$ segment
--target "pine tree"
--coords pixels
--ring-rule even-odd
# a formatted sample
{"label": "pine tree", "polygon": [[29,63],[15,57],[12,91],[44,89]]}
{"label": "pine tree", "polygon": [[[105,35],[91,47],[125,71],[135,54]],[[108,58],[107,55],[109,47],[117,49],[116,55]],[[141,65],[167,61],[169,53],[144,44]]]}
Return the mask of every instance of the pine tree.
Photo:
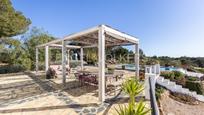
{"label": "pine tree", "polygon": [[30,19],[26,18],[21,12],[17,11],[12,7],[12,2],[11,4],[10,0],[0,0],[0,39],[2,39],[2,40],[8,37],[12,37],[26,32],[28,28],[28,27],[31,23]]}

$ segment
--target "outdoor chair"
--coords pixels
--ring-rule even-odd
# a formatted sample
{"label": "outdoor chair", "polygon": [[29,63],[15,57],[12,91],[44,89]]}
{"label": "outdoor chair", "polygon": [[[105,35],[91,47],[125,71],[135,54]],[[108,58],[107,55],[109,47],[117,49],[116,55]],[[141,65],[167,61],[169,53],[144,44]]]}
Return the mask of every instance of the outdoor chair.
{"label": "outdoor chair", "polygon": [[116,81],[121,80],[122,80],[124,76],[124,72],[120,71],[118,71],[114,73]]}
{"label": "outdoor chair", "polygon": [[106,77],[106,89],[107,87],[110,91],[111,94],[113,92],[115,96],[116,94],[116,92],[119,86],[120,87],[122,84],[123,79],[122,81],[123,74],[117,74],[119,75],[115,75]]}
{"label": "outdoor chair", "polygon": [[[62,73],[62,66],[60,65],[50,65],[51,68],[55,70],[57,75],[63,74]],[[70,74],[71,70],[69,66],[66,66],[66,75]]]}

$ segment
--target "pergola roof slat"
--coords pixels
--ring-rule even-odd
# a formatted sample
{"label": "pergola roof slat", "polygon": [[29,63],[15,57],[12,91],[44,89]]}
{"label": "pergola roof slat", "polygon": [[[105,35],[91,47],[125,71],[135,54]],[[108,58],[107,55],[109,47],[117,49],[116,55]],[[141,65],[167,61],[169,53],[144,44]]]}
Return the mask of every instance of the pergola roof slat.
{"label": "pergola roof slat", "polygon": [[[100,25],[95,27],[76,33],[72,34],[67,36],[62,39],[53,40],[53,41],[43,44],[37,46],[37,48],[47,46],[54,46],[50,44],[55,44],[64,41],[69,41],[82,44],[82,46],[86,46],[88,45],[93,46],[93,44],[97,44],[98,42],[98,31],[100,27],[102,27],[104,28],[104,32],[106,39],[105,37],[105,42],[107,46],[115,44],[119,45],[128,44],[139,44],[139,40],[135,37],[129,35],[114,29],[108,26],[104,25]],[[77,48],[72,45],[73,46],[72,48]],[[68,47],[70,48],[72,47]]]}
{"label": "pergola roof slat", "polygon": [[[77,49],[81,48],[81,46],[69,45],[64,46],[67,48],[73,49]],[[52,44],[48,46],[58,47],[62,47],[62,45],[58,44]]]}

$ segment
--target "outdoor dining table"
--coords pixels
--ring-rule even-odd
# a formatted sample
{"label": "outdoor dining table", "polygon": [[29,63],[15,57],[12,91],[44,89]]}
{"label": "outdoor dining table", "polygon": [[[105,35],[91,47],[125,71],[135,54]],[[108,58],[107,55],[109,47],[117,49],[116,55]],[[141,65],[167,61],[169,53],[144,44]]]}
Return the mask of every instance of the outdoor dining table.
{"label": "outdoor dining table", "polygon": [[[105,72],[106,81],[112,79],[116,78],[115,79],[117,82],[118,80],[120,75],[121,77],[121,74],[120,74],[106,73]],[[98,73],[97,72],[93,72],[81,70],[82,71],[79,71],[77,72],[83,75],[93,75],[98,76]]]}
{"label": "outdoor dining table", "polygon": [[[122,82],[123,81],[119,80],[119,76],[122,74],[105,73],[105,82],[106,80],[105,85],[106,88],[111,88],[112,92],[113,90],[115,95],[116,94],[116,90],[118,86],[121,86]],[[80,73],[80,78],[81,84],[87,83],[90,84],[96,84],[94,85],[98,84],[98,74],[97,72],[83,71],[78,71],[79,75]]]}

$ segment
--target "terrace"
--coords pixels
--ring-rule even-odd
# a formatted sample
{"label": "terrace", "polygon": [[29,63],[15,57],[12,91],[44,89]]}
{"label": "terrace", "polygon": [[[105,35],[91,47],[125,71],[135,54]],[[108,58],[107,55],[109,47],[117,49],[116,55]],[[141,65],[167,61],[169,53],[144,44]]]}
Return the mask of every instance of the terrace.
{"label": "terrace", "polygon": [[[0,113],[20,113],[18,114],[25,113],[32,113],[45,114],[49,113],[58,114],[86,114],[90,113],[95,114],[116,114],[115,108],[117,104],[127,104],[129,97],[122,92],[121,91],[121,85],[123,81],[129,77],[135,76],[133,77],[139,76],[139,40],[136,38],[104,25],[101,25],[96,27],[88,29],[78,33],[72,34],[63,38],[52,41],[45,44],[41,44],[36,47],[36,72],[29,72],[23,73],[19,75],[12,75],[4,76],[0,78],[1,83],[0,85],[2,94],[4,91],[4,95],[1,96],[1,103],[2,109],[0,109]],[[111,46],[119,46],[131,45],[135,45],[135,49],[134,58],[136,71],[131,71],[118,69],[113,72],[109,73],[106,67],[106,63],[105,49]],[[98,49],[98,63],[94,66],[85,65],[83,57],[85,48],[94,48]],[[49,62],[49,49],[53,49],[51,48],[56,48],[62,51],[62,56],[61,65],[54,65]],[[80,49],[80,66],[73,68],[70,67],[70,56],[69,52],[74,49]],[[39,68],[39,49],[45,48],[45,70],[40,72]],[[51,79],[46,79],[46,72],[51,68],[57,71],[57,78]],[[142,98],[144,98],[144,94],[142,94],[136,98],[138,102]],[[72,45],[69,43],[75,43],[79,45]],[[146,101],[148,107],[149,105],[149,101]],[[11,78],[7,76],[12,76],[12,81]],[[10,81],[9,85],[7,81]],[[6,86],[4,85],[6,81]]]}
{"label": "terrace", "polygon": [[[62,52],[62,63],[61,67],[62,81],[64,88],[66,88],[66,78],[69,78],[69,75],[66,75],[66,68],[69,69],[69,50],[74,49],[80,49],[80,63],[81,61],[80,71],[78,68],[76,73],[74,73],[76,78],[81,82],[86,82],[94,84],[98,86],[98,99],[100,102],[104,102],[106,98],[105,97],[105,89],[107,84],[106,82],[116,81],[119,82],[116,77],[122,78],[123,74],[119,74],[111,75],[105,72],[105,62],[106,58],[105,49],[111,46],[117,46],[134,45],[135,47],[135,66],[136,70],[135,72],[135,76],[139,76],[139,40],[136,38],[121,32],[112,28],[108,26],[102,25],[98,25],[100,26],[95,27],[67,36],[62,39],[58,39],[44,44],[38,45],[36,48],[36,72],[38,72],[38,49],[41,48],[45,48],[45,71],[47,71],[49,67],[53,68],[56,70],[58,68],[53,66],[49,65],[49,47],[52,48],[52,47],[57,48],[61,48]],[[83,60],[84,53],[84,49],[87,48],[98,48],[98,65],[96,71],[91,71],[85,68],[84,67],[84,58]],[[70,43],[74,43],[79,45],[70,45]],[[117,84],[122,84],[120,83],[114,83]],[[117,72],[115,73],[119,73],[121,72]]]}

